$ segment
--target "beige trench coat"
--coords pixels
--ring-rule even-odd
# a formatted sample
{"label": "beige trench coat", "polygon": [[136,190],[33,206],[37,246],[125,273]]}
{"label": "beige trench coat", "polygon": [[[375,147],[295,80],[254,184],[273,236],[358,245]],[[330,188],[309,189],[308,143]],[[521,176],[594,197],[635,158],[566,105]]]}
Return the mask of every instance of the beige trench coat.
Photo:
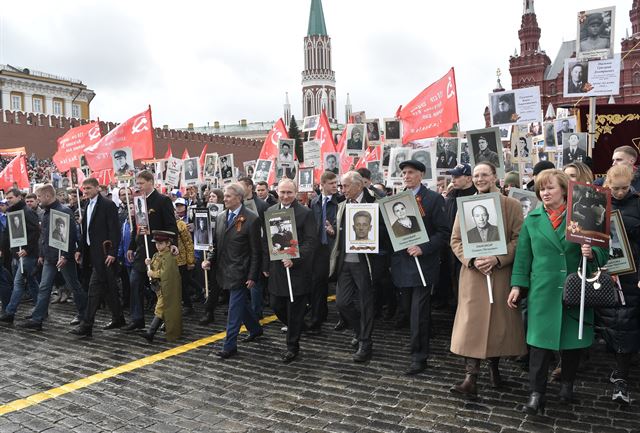
{"label": "beige trench coat", "polygon": [[500,195],[504,229],[507,241],[507,254],[498,256],[499,264],[491,274],[494,303],[490,305],[487,288],[486,276],[474,268],[470,267],[470,260],[464,258],[458,215],[455,220],[451,238],[451,248],[462,264],[459,282],[458,306],[453,327],[450,351],[465,357],[483,359],[494,357],[523,355],[527,353],[523,322],[520,311],[511,309],[507,306],[507,299],[511,288],[510,283],[512,268],[518,236],[523,223],[522,208],[517,200]]}

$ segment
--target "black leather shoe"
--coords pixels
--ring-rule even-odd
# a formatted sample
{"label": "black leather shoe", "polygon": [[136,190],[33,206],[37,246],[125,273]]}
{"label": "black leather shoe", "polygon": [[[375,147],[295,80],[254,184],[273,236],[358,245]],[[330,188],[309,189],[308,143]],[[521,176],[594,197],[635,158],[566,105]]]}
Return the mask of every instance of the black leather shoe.
{"label": "black leather shoe", "polygon": [[537,392],[532,392],[529,398],[529,401],[525,404],[523,408],[523,412],[532,415],[536,415],[539,411],[541,415],[544,415],[545,407],[545,403],[546,403],[544,394]]}
{"label": "black leather shoe", "polygon": [[69,325],[74,326],[79,325],[81,322],[81,320],[79,316],[75,316],[73,320],[72,318],[72,321],[70,321]]}
{"label": "black leather shoe", "polygon": [[130,325],[125,326],[121,329],[128,332],[133,331],[139,329],[144,329],[145,325],[144,321],[134,321],[129,324]]}
{"label": "black leather shoe", "polygon": [[81,325],[77,327],[70,330],[69,333],[72,334],[83,337],[91,337],[92,335],[92,328],[88,326],[85,326]]}
{"label": "black leather shoe", "polygon": [[565,403],[569,403],[573,401],[573,382],[563,382],[562,381],[561,386],[559,393],[559,398],[560,402]]}
{"label": "black leather shoe", "polygon": [[102,328],[105,330],[115,329],[123,327],[127,324],[124,318],[120,319],[115,321],[113,320],[108,323]]}
{"label": "black leather shoe", "polygon": [[360,344],[360,346],[358,350],[353,356],[353,361],[356,362],[361,363],[369,361],[372,357],[372,351],[371,347],[366,347],[362,344]]}
{"label": "black leather shoe", "polygon": [[258,338],[262,336],[263,336],[264,332],[262,329],[260,331],[254,334],[249,334],[243,337],[242,341],[247,343],[250,342],[254,341]]}
{"label": "black leather shoe", "polygon": [[293,351],[288,350],[284,352],[283,352],[281,356],[282,361],[285,363],[289,363],[296,359],[298,354],[297,352],[293,352]]}
{"label": "black leather shoe", "polygon": [[9,323],[13,323],[14,321],[14,315],[6,313],[5,313],[0,316],[0,322]]}
{"label": "black leather shoe", "polygon": [[216,354],[216,355],[222,359],[228,359],[236,355],[237,355],[237,348],[235,348],[229,351],[223,350],[218,351]]}
{"label": "black leather shoe", "polygon": [[415,361],[410,364],[409,368],[405,371],[405,375],[410,375],[408,376],[416,375],[422,372],[427,368],[427,364],[425,360],[424,362],[419,362]]}
{"label": "black leather shoe", "polygon": [[207,311],[203,317],[199,320],[198,324],[204,326],[214,322],[214,313],[212,312]]}
{"label": "black leather shoe", "polygon": [[340,320],[339,320],[334,327],[334,330],[337,331],[341,331],[345,329],[346,329],[346,324],[344,321]]}
{"label": "black leather shoe", "polygon": [[28,320],[22,324],[22,327],[29,329],[40,331],[42,331],[42,324],[38,322],[36,322],[32,320]]}

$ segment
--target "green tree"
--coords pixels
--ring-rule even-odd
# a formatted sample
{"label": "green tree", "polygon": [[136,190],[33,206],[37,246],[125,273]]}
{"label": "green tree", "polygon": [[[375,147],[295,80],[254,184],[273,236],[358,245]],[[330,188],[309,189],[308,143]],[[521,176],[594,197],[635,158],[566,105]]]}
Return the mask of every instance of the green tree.
{"label": "green tree", "polygon": [[303,142],[301,136],[301,132],[298,127],[297,123],[294,116],[292,114],[290,121],[289,129],[288,131],[288,135],[290,139],[295,139],[295,154],[297,159],[300,163],[304,162],[303,151]]}

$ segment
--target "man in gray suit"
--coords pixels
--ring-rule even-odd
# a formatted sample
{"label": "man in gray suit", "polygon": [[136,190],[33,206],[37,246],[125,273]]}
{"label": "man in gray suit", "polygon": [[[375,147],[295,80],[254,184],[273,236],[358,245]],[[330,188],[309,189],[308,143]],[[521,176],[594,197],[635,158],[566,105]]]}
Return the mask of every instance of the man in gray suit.
{"label": "man in gray suit", "polygon": [[[259,275],[261,251],[260,236],[260,220],[257,214],[242,205],[245,192],[244,187],[238,183],[233,183],[226,186],[224,192],[224,202],[226,210],[218,214],[216,225],[216,278],[218,283],[223,290],[229,290],[230,294],[226,335],[223,348],[215,354],[224,360],[237,354],[237,339],[240,328],[244,323],[250,334],[242,340],[248,342],[252,341],[263,334],[263,329],[248,301],[249,290],[254,287]],[[210,269],[210,261],[204,261],[202,265],[203,269]]]}
{"label": "man in gray suit", "polygon": [[489,214],[487,208],[482,205],[477,205],[472,210],[472,216],[476,225],[477,226],[467,232],[468,243],[478,243],[499,241],[499,235],[497,227],[490,224],[489,221]]}

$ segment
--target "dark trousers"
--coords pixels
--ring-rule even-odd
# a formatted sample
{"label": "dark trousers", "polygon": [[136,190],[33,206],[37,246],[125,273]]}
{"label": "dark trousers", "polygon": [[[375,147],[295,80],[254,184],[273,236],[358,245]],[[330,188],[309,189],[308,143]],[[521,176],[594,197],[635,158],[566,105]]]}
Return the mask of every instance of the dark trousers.
{"label": "dark trousers", "polygon": [[295,295],[293,304],[290,300],[288,296],[278,296],[271,294],[270,299],[270,304],[278,319],[287,326],[286,342],[288,350],[297,353],[299,349],[299,341],[304,325],[304,316],[308,299],[308,295]]}
{"label": "dark trousers", "polygon": [[130,315],[131,321],[144,321],[144,294],[146,281],[148,280],[146,273],[136,270],[138,269],[133,268],[130,275]]}
{"label": "dark trousers", "polygon": [[363,271],[361,263],[344,262],[341,270],[338,276],[338,280],[336,288],[336,305],[339,311],[350,327],[354,330],[357,337],[360,342],[370,345],[373,328],[375,304],[373,290],[370,278],[367,271]]}
{"label": "dark trousers", "polygon": [[230,297],[228,311],[228,316],[226,334],[223,350],[230,351],[237,347],[237,338],[241,325],[245,325],[250,334],[255,334],[259,332],[261,327],[254,312],[249,303],[249,291],[246,287],[230,290]]}
{"label": "dark trousers", "polygon": [[192,308],[191,293],[192,288],[195,287],[195,282],[193,278],[193,270],[188,270],[186,265],[181,265],[183,266],[179,266],[179,270],[182,282],[182,302],[184,306],[188,308]]}
{"label": "dark trousers", "polygon": [[321,324],[326,321],[328,314],[328,307],[327,303],[329,276],[330,245],[319,245],[315,252],[312,275],[312,281],[313,289],[310,295],[311,316],[310,323],[310,328],[320,328]]}
{"label": "dark trousers", "polygon": [[103,298],[111,312],[113,321],[119,321],[123,316],[121,305],[118,297],[116,280],[112,267],[101,271],[94,269],[92,270],[88,287],[88,303],[84,321],[86,325],[93,326],[95,319],[95,315],[101,305]]}
{"label": "dark trousers", "polygon": [[429,354],[430,330],[431,306],[431,294],[432,286],[423,287],[401,288],[403,295],[401,298],[410,302],[409,308],[410,326],[410,348],[412,361],[417,362],[426,362]]}
{"label": "dark trousers", "polygon": [[392,284],[389,266],[389,255],[380,255],[378,258],[378,263],[372,268],[372,288],[375,295],[375,312],[381,312],[384,305],[387,307],[387,314],[391,316],[395,314],[397,306],[397,300],[396,296],[397,292]]}
{"label": "dark trousers", "polygon": [[[529,371],[530,391],[544,394],[546,390],[549,371],[549,365],[553,356],[553,351],[532,346],[530,346],[529,357]],[[561,382],[573,382],[576,376],[579,364],[581,349],[574,349],[570,350],[564,350],[560,351],[562,361]]]}

